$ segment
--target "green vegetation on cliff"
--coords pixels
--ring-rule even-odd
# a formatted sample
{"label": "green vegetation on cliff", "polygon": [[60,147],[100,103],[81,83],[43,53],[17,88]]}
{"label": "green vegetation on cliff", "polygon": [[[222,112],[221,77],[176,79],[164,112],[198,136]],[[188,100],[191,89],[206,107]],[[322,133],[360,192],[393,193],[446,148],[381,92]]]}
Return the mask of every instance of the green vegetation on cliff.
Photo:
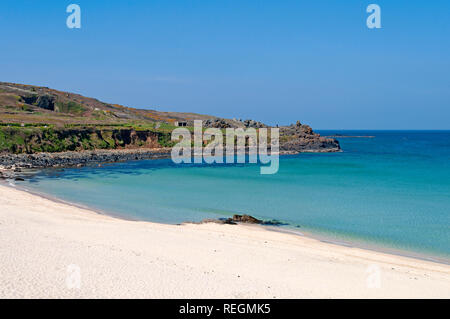
{"label": "green vegetation on cliff", "polygon": [[94,127],[78,128],[59,128],[44,126],[26,126],[22,127],[14,126],[0,126],[0,153],[4,152],[17,154],[21,153],[56,152],[86,150],[103,149],[134,148],[145,147],[154,148],[172,146],[169,133],[144,130],[135,130],[132,128],[98,128]]}
{"label": "green vegetation on cliff", "polygon": [[55,110],[59,112],[66,113],[75,114],[79,115],[84,113],[87,110],[79,104],[75,102],[71,101],[68,102],[58,102],[57,101]]}
{"label": "green vegetation on cliff", "polygon": [[[224,132],[226,128],[256,128],[268,127],[263,123],[252,120],[225,119],[212,116],[190,113],[164,112],[153,110],[137,109],[116,104],[110,104],[74,93],[60,91],[48,88],[14,83],[0,82],[0,153],[27,153],[72,151],[102,149],[141,148],[150,148],[171,147],[176,143],[171,140],[171,132],[180,124],[193,133],[193,124],[195,120],[202,120],[205,128],[218,128]],[[336,151],[340,149],[337,140],[323,138],[313,132],[310,127],[297,122],[297,124],[280,128],[280,149],[288,151]]]}
{"label": "green vegetation on cliff", "polygon": [[115,104],[110,104],[69,92],[63,92],[47,88],[13,83],[0,82],[0,153],[27,153],[72,151],[102,149],[139,148],[143,147],[149,148],[170,147],[175,144],[171,139],[171,133],[175,127],[175,121],[185,121],[193,117],[197,118],[210,117],[199,115],[135,109]]}

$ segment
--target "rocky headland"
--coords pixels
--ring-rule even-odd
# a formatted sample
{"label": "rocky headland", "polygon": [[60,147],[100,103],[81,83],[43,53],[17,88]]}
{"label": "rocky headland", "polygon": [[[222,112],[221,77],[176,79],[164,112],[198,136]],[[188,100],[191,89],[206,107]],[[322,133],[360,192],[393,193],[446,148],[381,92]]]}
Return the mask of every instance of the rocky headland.
{"label": "rocky headland", "polygon": [[337,152],[341,151],[339,143],[336,139],[323,137],[313,131],[310,126],[302,124],[298,121],[297,123],[289,126],[280,127],[280,151],[293,153],[308,152]]}
{"label": "rocky headland", "polygon": [[[116,104],[106,103],[77,94],[54,90],[46,87],[0,82],[0,166],[11,169],[77,166],[95,163],[150,159],[170,156],[170,148],[176,143],[171,140],[171,131],[179,126],[185,126],[192,131],[193,120],[203,120],[203,128],[217,128],[221,129],[232,128],[271,128],[270,126],[254,120],[228,119],[192,113],[160,112],[161,111],[136,109]],[[332,138],[323,137],[313,131],[310,126],[298,123],[287,126],[280,126],[280,154],[296,154],[302,152],[340,152],[339,142]]]}

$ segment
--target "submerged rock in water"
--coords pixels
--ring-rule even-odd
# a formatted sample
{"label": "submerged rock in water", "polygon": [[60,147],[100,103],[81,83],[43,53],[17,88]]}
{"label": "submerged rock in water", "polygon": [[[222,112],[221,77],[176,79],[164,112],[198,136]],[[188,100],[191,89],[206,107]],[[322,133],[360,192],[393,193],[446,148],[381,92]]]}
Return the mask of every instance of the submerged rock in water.
{"label": "submerged rock in water", "polygon": [[235,221],[234,223],[231,218],[227,218],[211,219],[207,218],[209,219],[203,219],[199,224],[209,223],[222,224],[227,224],[236,225]]}
{"label": "submerged rock in water", "polygon": [[282,222],[278,220],[273,219],[271,220],[264,221],[263,220],[262,225],[273,226],[282,226],[289,225],[288,223]]}

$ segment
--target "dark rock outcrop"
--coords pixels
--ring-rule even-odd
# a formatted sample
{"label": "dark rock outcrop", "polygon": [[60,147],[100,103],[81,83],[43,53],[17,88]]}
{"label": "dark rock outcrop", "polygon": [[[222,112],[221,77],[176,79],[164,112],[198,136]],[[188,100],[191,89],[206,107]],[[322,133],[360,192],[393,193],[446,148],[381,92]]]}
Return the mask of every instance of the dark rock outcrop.
{"label": "dark rock outcrop", "polygon": [[203,126],[209,128],[229,128],[233,127],[231,123],[230,123],[224,119],[207,119],[207,120],[203,122]]}
{"label": "dark rock outcrop", "polygon": [[219,128],[223,129],[224,128],[261,128],[265,127],[267,128],[268,126],[260,122],[248,119],[243,121],[234,119],[233,120],[220,118],[216,118],[214,119],[207,119],[207,120],[203,122],[203,126],[209,128]]}
{"label": "dark rock outcrop", "polygon": [[55,97],[48,95],[39,95],[35,103],[35,105],[41,108],[53,111],[55,110]]}
{"label": "dark rock outcrop", "polygon": [[242,223],[257,224],[261,224],[264,222],[252,216],[248,215],[233,215],[231,221],[236,222]]}
{"label": "dark rock outcrop", "polygon": [[243,123],[245,127],[256,128],[262,128],[267,127],[266,125],[260,122],[258,122],[253,120],[247,119],[248,120],[244,120]]}
{"label": "dark rock outcrop", "polygon": [[204,219],[201,223],[209,223],[230,224],[245,223],[252,224],[263,224],[264,222],[252,216],[248,215],[239,215],[235,214],[232,218],[208,219]]}
{"label": "dark rock outcrop", "polygon": [[249,215],[239,215],[235,214],[232,218],[207,219],[203,219],[200,223],[209,223],[228,224],[235,225],[239,223],[256,224],[270,226],[280,226],[287,225],[289,224],[276,220],[261,220]]}
{"label": "dark rock outcrop", "polygon": [[102,163],[152,159],[165,158],[170,157],[170,148],[161,148],[159,149],[140,149],[118,150],[103,150],[72,152],[45,153],[29,154],[6,154],[0,155],[0,166],[10,170],[13,170],[19,168],[35,168],[58,167],[79,167],[94,163]]}
{"label": "dark rock outcrop", "polygon": [[23,94],[19,95],[20,99],[25,103],[30,105],[34,105],[40,108],[52,111],[56,110],[55,109],[55,102],[56,98],[54,96],[47,94],[33,94],[25,93],[27,94]]}
{"label": "dark rock outcrop", "polygon": [[320,134],[315,133],[310,126],[301,124],[299,120],[297,123],[292,125],[280,128],[280,151],[299,152],[337,152],[341,150],[338,141],[332,138],[321,137]]}

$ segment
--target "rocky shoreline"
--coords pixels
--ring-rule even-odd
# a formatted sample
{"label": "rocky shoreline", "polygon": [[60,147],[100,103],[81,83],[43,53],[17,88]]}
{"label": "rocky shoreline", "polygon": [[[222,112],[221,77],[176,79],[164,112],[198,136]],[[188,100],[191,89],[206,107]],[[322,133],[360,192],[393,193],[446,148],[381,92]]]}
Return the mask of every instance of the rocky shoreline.
{"label": "rocky shoreline", "polygon": [[156,149],[135,149],[113,150],[74,151],[67,152],[49,153],[21,154],[0,154],[0,167],[9,170],[17,170],[22,168],[26,168],[30,169],[35,168],[62,167],[81,167],[89,164],[115,162],[119,162],[135,160],[142,160],[153,159],[170,158],[170,148],[158,148]]}
{"label": "rocky shoreline", "polygon": [[[171,152],[171,148],[146,148],[144,149],[131,149],[109,150],[75,151],[51,153],[17,154],[9,154],[11,153],[0,154],[0,169],[12,171],[22,169],[34,169],[56,167],[79,167],[91,164],[115,162],[122,162],[136,160],[142,160],[170,158]],[[280,150],[279,155],[294,155],[303,152],[339,152],[341,148],[334,148],[322,149],[303,150]]]}

